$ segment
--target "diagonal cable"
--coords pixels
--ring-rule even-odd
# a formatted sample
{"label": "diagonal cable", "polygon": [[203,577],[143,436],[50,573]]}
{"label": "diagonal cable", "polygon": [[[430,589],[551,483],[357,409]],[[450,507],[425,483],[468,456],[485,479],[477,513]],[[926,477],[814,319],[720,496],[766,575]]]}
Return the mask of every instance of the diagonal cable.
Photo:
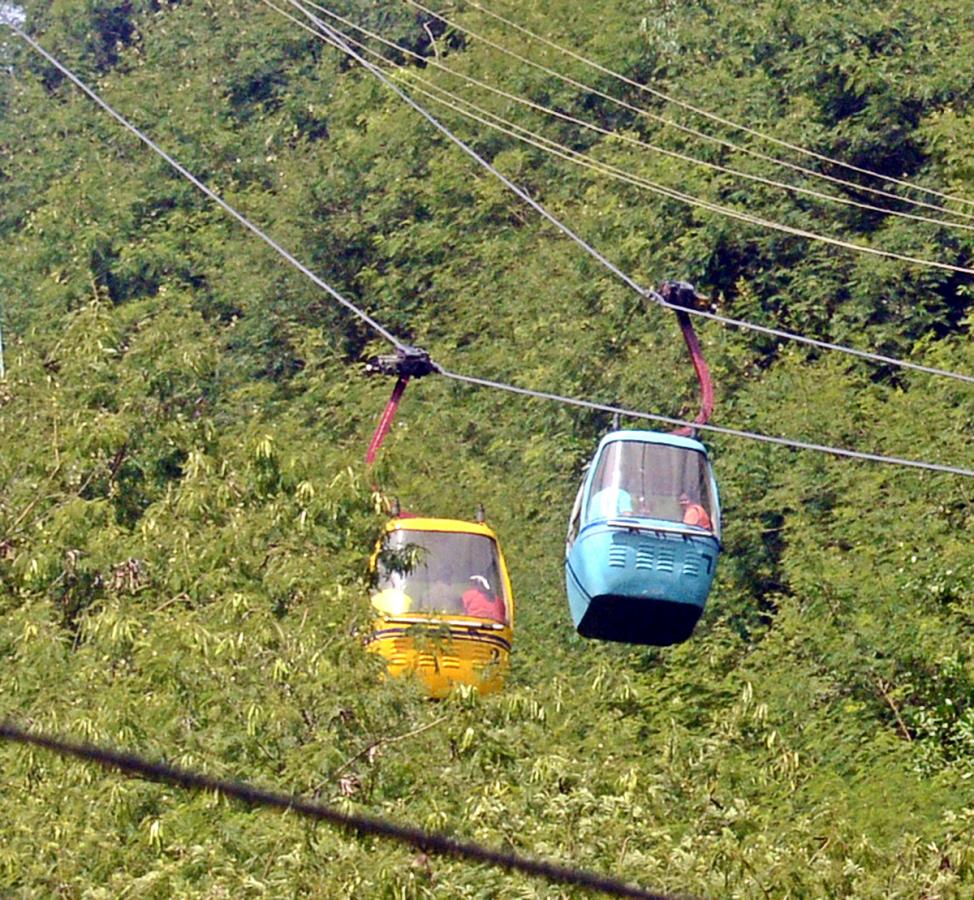
{"label": "diagonal cable", "polygon": [[716,137],[677,122],[630,103],[532,60],[432,10],[416,0],[402,0],[407,4],[439,20],[458,32],[466,35],[514,59],[576,88],[599,97],[619,107],[687,134],[697,139],[817,178],[849,187],[855,190],[938,211],[952,216],[974,220],[974,215],[957,211],[883,190],[852,182],[761,153],[749,147]]}
{"label": "diagonal cable", "polygon": [[814,451],[856,460],[907,467],[974,478],[974,470],[924,461],[851,450],[832,446],[767,435],[741,430],[669,417],[522,387],[502,382],[464,375],[439,368],[439,374],[456,381],[474,386],[489,388],[532,398],[556,402],[563,405],[618,414],[622,416],[657,422],[762,442],[794,449]]}
{"label": "diagonal cable", "polygon": [[[866,453],[839,448],[711,425],[704,426],[684,420],[617,407],[519,387],[501,382],[450,372],[434,363],[434,370],[451,379],[473,385],[495,389],[583,408],[612,412],[635,418],[700,429],[797,449],[810,450],[867,461],[903,466],[970,477],[974,477],[974,470],[916,460]],[[139,132],[110,107],[68,70],[19,30],[11,26],[16,33],[23,38],[76,84],[90,97],[128,129]],[[321,281],[288,254],[284,257],[317,283]],[[200,184],[182,167],[171,161],[178,171],[196,184]],[[250,230],[259,233],[240,213],[234,213]],[[144,139],[149,147],[162,154],[161,150],[152,142]],[[334,296],[339,296],[335,290],[326,285],[328,292]],[[558,223],[562,230],[574,235],[567,227]],[[205,192],[209,196],[216,196],[206,187]],[[659,302],[669,307],[663,300],[659,297]],[[396,342],[402,350],[406,348]],[[467,151],[476,156],[471,149]],[[546,217],[554,218],[546,213]]]}
{"label": "diagonal cable", "polygon": [[[611,130],[497,87],[487,82],[459,71],[434,57],[427,57],[378,34],[312,0],[283,0],[298,9],[308,8],[313,9],[379,43],[405,56],[475,87],[560,120],[637,147],[700,167],[789,192],[813,197],[822,201],[849,206],[884,215],[974,232],[974,224],[949,221],[887,208],[793,184],[787,183],[729,167],[651,143],[621,132]],[[387,59],[361,42],[352,40],[346,32],[345,37],[350,43],[386,63]],[[409,76],[427,84],[433,84],[410,70],[403,69]],[[458,100],[462,98],[444,91]]]}
{"label": "diagonal cable", "polygon": [[[680,310],[735,328],[754,331],[781,339],[801,343],[818,349],[838,352],[875,362],[969,383],[974,383],[974,376],[910,362],[883,355],[809,337],[785,330],[757,324],[697,309],[685,309],[668,304],[657,292],[644,289],[623,273],[566,226],[556,219],[537,203],[531,199],[473,151],[447,131],[454,143],[458,143],[462,148],[493,173],[516,193],[524,198],[548,220],[555,223],[560,230],[593,256],[638,293],[664,307],[676,311]],[[345,50],[329,38],[282,10],[269,0],[261,0],[263,3],[306,30],[340,49]],[[329,27],[294,0],[285,0],[300,9],[309,20],[332,31]],[[597,163],[584,155],[564,148],[569,153],[583,158],[583,164],[592,168],[607,167],[608,164]],[[383,81],[414,107],[420,109],[401,89],[383,77]],[[669,196],[679,200],[684,199],[682,194],[654,184]],[[447,130],[423,109],[424,117],[435,122],[441,131]],[[874,251],[884,255],[887,251]],[[348,37],[339,31],[343,39]],[[948,264],[931,263],[936,266]],[[552,142],[546,143],[559,147]],[[973,272],[964,268],[964,272]],[[837,239],[827,239],[831,242]]]}
{"label": "diagonal cable", "polygon": [[250,221],[171,156],[150,138],[116,111],[97,94],[28,35],[10,21],[1,24],[5,24],[115,120],[161,157],[174,169],[247,229],[258,237],[314,283],[398,349],[404,349],[405,345],[363,310],[345,298],[337,291],[304,265],[266,233]]}
{"label": "diagonal cable", "polygon": [[913,256],[853,242],[788,225],[694,196],[631,173],[614,165],[593,159],[586,154],[544,137],[511,122],[437,86],[414,73],[406,73],[410,79],[429,86],[432,91],[416,87],[417,92],[464,116],[566,160],[599,171],[612,177],[680,202],[685,205],[706,210],[720,216],[751,224],[766,230],[771,230],[856,252],[966,275],[974,275],[974,268]]}
{"label": "diagonal cable", "polygon": [[[858,166],[781,139],[733,121],[630,78],[583,56],[575,51],[560,45],[489,9],[475,0],[468,0],[473,7],[488,16],[518,31],[534,41],[541,43],[586,65],[666,102],[671,103],[695,114],[730,128],[812,158],[916,191],[939,197],[945,201],[974,206],[974,201]],[[857,189],[863,189],[863,185],[839,180],[844,184]],[[964,215],[942,207],[934,207],[951,214]],[[801,170],[820,177],[821,173],[810,170]],[[905,198],[894,195],[905,202],[914,202],[909,198]],[[774,162],[783,163],[783,161],[768,158]]]}
{"label": "diagonal cable", "polygon": [[353,59],[380,81],[463,152],[492,174],[511,191],[551,224],[581,247],[620,280],[641,296],[650,297],[659,302],[663,300],[656,292],[642,286],[552,214],[539,202],[503,174],[484,158],[460,139],[386,75],[384,71],[354,50],[346,40],[344,35],[306,9],[301,10],[321,31],[320,37]]}
{"label": "diagonal cable", "polygon": [[495,850],[439,832],[430,832],[377,817],[343,812],[326,805],[309,801],[301,797],[262,789],[245,782],[222,779],[159,762],[149,761],[137,755],[85,743],[79,743],[48,735],[29,732],[8,722],[1,722],[0,739],[36,747],[152,781],[194,791],[212,791],[255,807],[270,808],[338,826],[361,835],[390,839],[413,847],[425,853],[433,853],[481,863],[541,878],[552,883],[578,886],[613,896],[649,900],[666,900],[665,896],[626,883],[620,880],[572,867],[526,857],[516,853]]}

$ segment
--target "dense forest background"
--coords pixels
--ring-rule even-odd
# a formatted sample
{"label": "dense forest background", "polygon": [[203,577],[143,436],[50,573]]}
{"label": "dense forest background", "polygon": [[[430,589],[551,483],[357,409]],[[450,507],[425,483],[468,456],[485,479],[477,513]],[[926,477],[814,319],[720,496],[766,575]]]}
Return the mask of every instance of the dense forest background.
{"label": "dense forest background", "polygon": [[[725,551],[706,613],[689,643],[662,650],[583,641],[572,632],[562,582],[563,534],[578,478],[609,416],[429,378],[411,384],[374,477],[361,460],[391,384],[362,376],[362,359],[389,346],[142,146],[6,29],[0,41],[0,308],[6,376],[0,383],[0,714],[30,727],[93,741],[630,880],[662,892],[731,896],[957,896],[974,891],[974,610],[973,483],[965,477],[845,460],[722,436],[708,437],[723,495]],[[642,303],[358,66],[259,0],[27,0],[25,29],[207,184],[393,333],[452,370],[665,415],[694,415],[696,386],[671,312]],[[433,0],[454,26],[401,1],[334,0],[328,7],[399,43],[405,52],[381,51],[404,87],[423,79],[602,162],[719,205],[839,240],[965,268],[974,265],[974,218],[930,223],[786,190],[638,147],[628,136],[722,166],[894,211],[947,216],[866,191],[867,185],[945,206],[943,198],[901,190],[892,177],[969,199],[948,209],[974,214],[974,2],[608,0],[598,3],[496,0],[489,8],[630,78],[768,135],[888,176],[880,181],[726,127],[530,40],[468,2]],[[218,800],[119,777],[41,752],[0,747],[0,892],[13,896],[550,897],[576,892]],[[603,177],[426,101],[453,129],[641,283],[689,279],[723,314],[972,374],[970,274],[870,255],[749,224]],[[418,511],[466,518],[483,502],[512,568],[518,615],[510,685],[502,695],[426,701],[412,683],[386,683],[360,641],[369,621],[367,558],[383,518],[371,478]],[[717,383],[716,425],[971,468],[974,388],[700,322],[700,335]],[[601,127],[596,133],[456,80],[448,68]],[[484,36],[591,87],[579,89],[500,53]],[[824,182],[766,159],[776,155],[859,186]],[[722,139],[716,144],[634,112],[631,106]]]}

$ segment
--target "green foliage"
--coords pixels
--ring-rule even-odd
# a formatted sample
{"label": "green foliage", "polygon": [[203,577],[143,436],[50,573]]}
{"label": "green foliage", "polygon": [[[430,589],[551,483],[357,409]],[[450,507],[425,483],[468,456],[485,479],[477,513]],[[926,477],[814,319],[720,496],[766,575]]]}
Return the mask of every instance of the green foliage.
{"label": "green foliage", "polygon": [[[619,876],[662,891],[710,896],[966,896],[974,880],[969,834],[974,813],[974,557],[968,480],[836,459],[717,436],[712,443],[724,503],[726,543],[712,600],[691,642],[663,650],[584,642],[570,631],[561,574],[565,522],[581,470],[608,417],[429,378],[411,383],[374,473],[364,472],[361,456],[392,385],[360,378],[357,362],[378,348],[373,334],[189,186],[24,47],[6,43],[0,99],[0,303],[8,377],[0,386],[0,689],[4,715],[26,724],[320,799],[336,805]],[[692,380],[675,323],[616,283],[375,82],[262,3],[30,1],[26,27],[168,151],[351,300],[449,369],[669,415],[693,415]],[[528,26],[629,75],[789,142],[958,195],[974,196],[971,54],[961,39],[971,2],[677,4],[667,0],[566,5],[540,0],[503,9]],[[579,893],[234,804],[114,776],[35,751],[1,747],[0,893],[18,896],[550,897]],[[970,281],[754,229],[586,173],[445,113],[448,123],[639,281],[689,277],[725,312],[970,373]],[[512,568],[518,623],[509,688],[489,699],[464,691],[434,705],[410,682],[388,682],[360,639],[369,626],[367,564],[383,519],[373,480],[417,514],[470,517],[482,501]],[[973,399],[968,385],[861,365],[707,325],[700,335],[717,384],[718,424],[969,467]],[[735,180],[481,96],[476,102],[646,178],[803,229],[970,266],[971,236]],[[589,92],[577,92],[404,5],[355,2],[336,9],[428,58],[614,130],[769,178],[781,173],[765,160],[725,145],[703,145]],[[535,57],[538,49],[466,5],[455,12],[463,23]],[[626,100],[698,128],[687,110],[628,88]],[[607,92],[615,83],[568,57],[546,62]],[[453,91],[456,79],[403,57],[412,70]],[[751,135],[719,131],[752,151],[770,148]]]}

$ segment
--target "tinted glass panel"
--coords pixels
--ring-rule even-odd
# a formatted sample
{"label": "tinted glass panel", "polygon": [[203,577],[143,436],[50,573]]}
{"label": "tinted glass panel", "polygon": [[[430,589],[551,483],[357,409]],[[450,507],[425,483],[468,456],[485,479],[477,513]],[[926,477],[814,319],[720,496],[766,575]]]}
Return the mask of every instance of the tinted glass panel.
{"label": "tinted glass panel", "polygon": [[605,446],[599,459],[593,480],[585,515],[586,522],[608,518],[639,516],[680,523],[719,533],[719,524],[711,491],[709,465],[703,453],[691,449],[634,441],[615,441]]}
{"label": "tinted glass panel", "polygon": [[501,574],[498,549],[495,541],[486,536],[458,533],[398,530],[387,535],[378,562],[376,584],[372,600],[374,607],[388,614],[415,612],[463,614],[506,622],[508,617],[508,600]]}

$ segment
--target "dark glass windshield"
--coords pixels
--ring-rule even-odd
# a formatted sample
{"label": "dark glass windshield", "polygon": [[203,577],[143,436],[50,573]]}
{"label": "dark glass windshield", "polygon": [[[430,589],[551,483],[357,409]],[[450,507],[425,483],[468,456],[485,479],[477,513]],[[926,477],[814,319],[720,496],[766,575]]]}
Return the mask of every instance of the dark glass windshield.
{"label": "dark glass windshield", "polygon": [[501,572],[498,548],[494,540],[482,534],[403,530],[391,531],[386,537],[379,555],[372,602],[376,609],[389,615],[414,612],[470,615],[507,623],[509,604]]}
{"label": "dark glass windshield", "polygon": [[600,455],[593,478],[585,514],[585,521],[632,516],[652,518],[688,525],[719,534],[719,525],[716,502],[712,495],[709,463],[702,452],[687,448],[636,441],[619,440],[607,444]]}

